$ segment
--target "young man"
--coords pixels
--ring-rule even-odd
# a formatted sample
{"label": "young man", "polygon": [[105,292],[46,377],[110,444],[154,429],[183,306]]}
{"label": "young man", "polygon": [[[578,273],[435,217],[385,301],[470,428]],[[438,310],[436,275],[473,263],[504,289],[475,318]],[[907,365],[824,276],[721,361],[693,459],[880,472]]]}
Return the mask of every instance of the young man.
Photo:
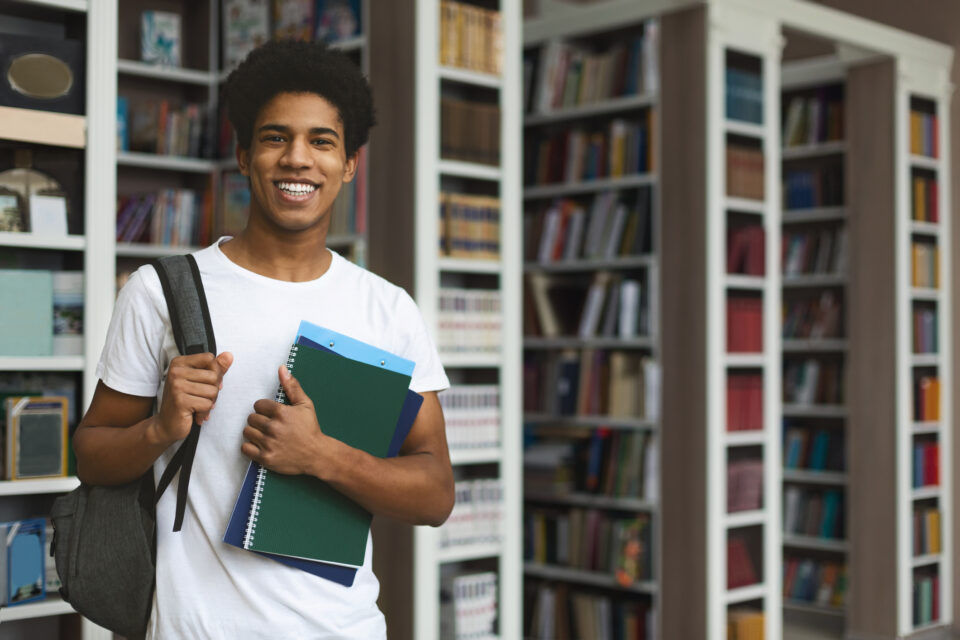
{"label": "young man", "polygon": [[[157,478],[197,417],[203,425],[194,463],[183,530],[172,533],[176,489],[165,492],[157,507],[158,549],[155,598],[147,638],[356,638],[366,640],[386,637],[384,618],[376,606],[379,585],[372,571],[369,539],[364,564],[348,588],[221,542],[249,459],[283,474],[310,474],[325,481],[371,511],[415,524],[441,525],[453,506],[453,479],[437,392],[449,384],[415,302],[403,291],[325,248],[333,200],[357,170],[357,151],[365,142],[374,117],[370,90],[359,70],[344,56],[313,43],[274,42],[254,51],[229,77],[224,95],[237,136],[237,161],[251,188],[250,218],[244,231],[196,253],[220,353],[178,356],[159,281],[151,267],[139,269],[121,291],[98,368],[100,379],[90,406],[74,437],[80,479],[93,485],[131,482],[152,467]],[[424,394],[424,402],[399,457],[380,460],[324,435],[316,420],[311,402],[283,365],[300,320],[308,320],[415,361],[411,389]],[[273,402],[278,383],[283,386],[292,407]]]}

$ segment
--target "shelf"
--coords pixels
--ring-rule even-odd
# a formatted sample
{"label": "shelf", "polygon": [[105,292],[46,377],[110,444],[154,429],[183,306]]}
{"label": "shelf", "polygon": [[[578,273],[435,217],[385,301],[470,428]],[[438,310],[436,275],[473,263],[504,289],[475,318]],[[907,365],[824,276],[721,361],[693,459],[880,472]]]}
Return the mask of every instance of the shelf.
{"label": "shelf", "polygon": [[21,4],[38,6],[61,10],[79,12],[87,12],[89,9],[89,2],[86,0],[20,0]]}
{"label": "shelf", "polygon": [[445,80],[490,88],[500,88],[502,84],[502,77],[498,75],[449,66],[438,66],[438,74],[441,80]]}
{"label": "shelf", "polygon": [[28,232],[0,232],[0,246],[37,249],[62,250],[74,250],[81,251],[86,248],[86,237],[81,235],[52,236],[36,234]]}
{"label": "shelf", "polygon": [[935,301],[939,301],[942,296],[940,289],[921,287],[912,287],[910,291],[910,296],[912,300]]}
{"label": "shelf", "polygon": [[727,604],[733,604],[764,599],[767,594],[767,588],[764,583],[756,584],[737,588],[726,591],[724,599]]}
{"label": "shelf", "polygon": [[910,223],[910,232],[915,234],[934,235],[940,235],[942,227],[939,223],[912,220]]}
{"label": "shelf", "polygon": [[476,449],[450,449],[451,464],[456,465],[484,464],[493,463],[497,463],[501,461],[503,457],[502,449],[498,448],[480,448]]}
{"label": "shelf", "polygon": [[502,263],[498,260],[465,259],[461,258],[442,257],[438,259],[438,269],[446,272],[498,274],[502,271]]}
{"label": "shelf", "polygon": [[940,170],[941,166],[941,159],[926,156],[911,154],[909,158],[910,167],[927,169],[935,171]]}
{"label": "shelf", "polygon": [[846,352],[849,348],[849,340],[842,338],[824,338],[792,339],[782,339],[781,345],[783,353],[810,353],[833,352]]}
{"label": "shelf", "polygon": [[846,286],[848,279],[845,274],[799,274],[795,275],[783,275],[782,284],[782,288],[799,288],[822,287],[841,287]]}
{"label": "shelf", "polygon": [[437,170],[442,175],[465,178],[498,181],[502,179],[502,172],[500,167],[496,166],[452,160],[439,160]]}
{"label": "shelf", "polygon": [[835,616],[845,616],[845,609],[841,607],[810,602],[784,599],[782,607],[786,610],[807,613]]}
{"label": "shelf", "polygon": [[490,354],[450,353],[441,352],[441,360],[444,367],[451,368],[491,368],[500,367],[503,363],[503,357],[500,353]]}
{"label": "shelf", "polygon": [[912,354],[910,359],[911,361],[911,366],[916,367],[928,367],[939,366],[941,358],[939,354],[933,353],[935,354]]}
{"label": "shelf", "polygon": [[724,131],[728,134],[758,138],[763,138],[765,135],[765,129],[764,125],[750,122],[730,119],[724,120]]}
{"label": "shelf", "polygon": [[119,74],[143,77],[177,83],[200,85],[211,85],[217,82],[217,74],[213,72],[183,68],[153,65],[133,60],[118,59],[117,64],[117,70]]}
{"label": "shelf", "polygon": [[437,561],[441,563],[446,563],[466,561],[499,556],[502,552],[503,548],[502,544],[498,542],[487,543],[468,545],[457,545],[445,548],[438,549],[437,554]]}
{"label": "shelf", "polygon": [[58,113],[12,107],[0,106],[0,139],[12,141],[81,149],[86,146],[86,117],[79,115]]}
{"label": "shelf", "polygon": [[727,529],[761,525],[765,524],[770,515],[763,509],[754,510],[730,513],[724,514],[724,524]]}
{"label": "shelf", "polygon": [[66,493],[79,486],[79,480],[73,476],[68,477],[48,478],[8,481],[0,481],[0,496]]}
{"label": "shelf", "polygon": [[175,255],[193,252],[199,249],[199,247],[187,246],[159,245],[155,245],[143,243],[120,243],[118,242],[116,246],[116,257],[156,258],[171,255]]}
{"label": "shelf", "polygon": [[767,356],[763,353],[728,353],[723,356],[725,366],[733,368],[761,368],[767,365]]}
{"label": "shelf", "polygon": [[910,489],[911,491],[911,500],[916,501],[935,498],[939,498],[941,494],[941,487],[937,485]]}
{"label": "shelf", "polygon": [[804,404],[784,403],[781,408],[782,417],[812,418],[845,418],[849,414],[846,405],[826,405]]}
{"label": "shelf", "polygon": [[802,469],[785,468],[782,472],[782,478],[784,482],[791,482],[809,484],[832,485],[846,485],[848,481],[848,477],[846,473],[833,471],[822,471]]}
{"label": "shelf", "polygon": [[767,203],[765,201],[745,198],[733,197],[724,197],[723,203],[725,211],[735,211],[741,213],[746,213],[760,215],[765,215]]}
{"label": "shelf", "polygon": [[755,276],[735,274],[726,274],[724,281],[725,287],[728,289],[751,290],[763,290],[767,284],[767,279],[763,276]]}
{"label": "shelf", "polygon": [[593,180],[532,186],[524,186],[523,191],[524,200],[551,198],[557,196],[585,193],[591,193],[616,189],[628,189],[655,184],[656,178],[652,173],[614,178],[605,178]]}
{"label": "shelf", "polygon": [[728,431],[723,434],[724,444],[729,447],[742,446],[750,446],[765,445],[767,438],[766,431],[757,429],[757,430]]}
{"label": "shelf", "polygon": [[13,606],[0,608],[0,623],[28,619],[77,613],[72,606],[66,602],[58,595],[50,594],[44,600]]}
{"label": "shelf", "polygon": [[938,553],[936,554],[929,554],[918,556],[913,556],[911,559],[911,566],[914,568],[922,566],[926,566],[936,564],[942,561],[942,555]]}
{"label": "shelf", "polygon": [[797,224],[840,221],[845,221],[847,218],[847,212],[845,208],[841,206],[834,207],[822,207],[798,209],[787,209],[782,212],[782,224]]}
{"label": "shelf", "polygon": [[939,433],[941,426],[939,422],[935,421],[927,421],[923,422],[914,422],[911,432],[916,435],[927,434],[934,434]]}
{"label": "shelf", "polygon": [[621,585],[614,576],[606,573],[595,572],[529,562],[524,562],[524,574],[544,579],[565,581],[588,585],[632,592],[653,594],[657,591],[656,584],[652,581],[639,581],[627,586]]}
{"label": "shelf", "polygon": [[329,47],[333,49],[337,49],[346,52],[356,51],[362,49],[366,44],[366,35],[364,34],[354,36],[334,41],[328,43]]}
{"label": "shelf", "polygon": [[84,356],[0,356],[0,371],[72,371],[79,372],[84,369]]}
{"label": "shelf", "polygon": [[551,272],[591,272],[597,270],[602,270],[648,268],[656,264],[656,257],[649,255],[639,255],[635,256],[625,256],[606,259],[579,259],[562,261],[542,262],[526,262],[523,270],[528,273]]}
{"label": "shelf", "polygon": [[807,535],[792,534],[784,533],[782,537],[783,546],[802,549],[844,553],[848,552],[850,548],[848,541],[840,539],[833,539]]}
{"label": "shelf", "polygon": [[211,173],[218,167],[216,161],[207,159],[193,158],[137,152],[126,151],[117,153],[117,165],[122,166],[197,173]]}
{"label": "shelf", "polygon": [[835,141],[785,147],[781,149],[781,159],[785,161],[846,153],[847,149],[846,141]]}
{"label": "shelf", "polygon": [[554,426],[576,428],[592,428],[601,426],[614,429],[631,430],[657,430],[657,425],[654,421],[642,418],[629,418],[599,415],[581,416],[563,416],[544,414],[524,414],[523,418],[524,424],[540,426]]}
{"label": "shelf", "polygon": [[619,349],[653,349],[653,340],[648,337],[627,338],[609,337],[593,337],[589,338],[567,337],[548,338],[536,337],[523,337],[523,345],[525,349],[563,349],[574,348]]}
{"label": "shelf", "polygon": [[525,127],[532,127],[569,120],[611,114],[654,106],[655,97],[648,94],[640,94],[613,98],[590,104],[568,107],[546,112],[525,115],[524,122]]}
{"label": "shelf", "polygon": [[571,493],[566,495],[536,494],[525,494],[524,499],[531,502],[605,509],[644,512],[657,512],[657,505],[652,501],[640,498],[619,497],[582,493]]}

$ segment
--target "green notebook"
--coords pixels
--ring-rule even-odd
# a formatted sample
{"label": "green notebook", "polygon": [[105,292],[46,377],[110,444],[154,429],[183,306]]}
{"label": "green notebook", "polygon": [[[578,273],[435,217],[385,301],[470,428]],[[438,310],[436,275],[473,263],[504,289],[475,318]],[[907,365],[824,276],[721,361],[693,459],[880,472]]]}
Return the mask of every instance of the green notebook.
{"label": "green notebook", "polygon": [[[245,549],[352,566],[362,566],[372,516],[368,511],[324,482],[311,476],[278,474],[261,467],[243,545]],[[318,421],[324,433],[378,457],[386,457],[410,381],[410,376],[302,345],[296,345],[291,349],[288,367],[314,404]],[[281,392],[277,400],[285,401]]]}

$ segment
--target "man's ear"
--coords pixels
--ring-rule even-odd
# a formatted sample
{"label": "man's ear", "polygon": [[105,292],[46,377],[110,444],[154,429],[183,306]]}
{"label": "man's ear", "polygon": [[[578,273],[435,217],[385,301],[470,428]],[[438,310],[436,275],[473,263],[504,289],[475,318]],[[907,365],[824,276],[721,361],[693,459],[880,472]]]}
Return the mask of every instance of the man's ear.
{"label": "man's ear", "polygon": [[356,174],[359,163],[361,150],[357,150],[352,156],[347,157],[345,167],[343,178],[343,182],[347,183],[352,181]]}
{"label": "man's ear", "polygon": [[235,147],[235,153],[237,164],[242,175],[249,177],[249,149],[244,149],[238,143]]}

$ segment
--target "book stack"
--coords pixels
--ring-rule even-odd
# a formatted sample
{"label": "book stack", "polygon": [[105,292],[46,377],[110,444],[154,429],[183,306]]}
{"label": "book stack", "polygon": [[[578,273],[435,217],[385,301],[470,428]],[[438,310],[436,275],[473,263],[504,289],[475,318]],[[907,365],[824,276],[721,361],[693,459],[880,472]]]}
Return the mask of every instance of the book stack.
{"label": "book stack", "polygon": [[725,72],[725,112],[728,119],[758,124],[763,123],[763,92],[761,75],[757,72],[741,69],[731,66],[727,66]]}
{"label": "book stack", "polygon": [[596,272],[589,284],[576,277],[551,276],[540,272],[529,273],[525,290],[526,303],[533,314],[528,325],[529,335],[546,337],[577,336],[581,338],[602,337],[635,338],[647,335],[649,330],[645,290],[640,281],[627,275]]}
{"label": "book stack", "polygon": [[808,168],[801,168],[785,169],[783,173],[783,207],[788,210],[795,210],[819,207],[841,206],[844,200],[843,189],[843,175],[841,166],[824,165]]}
{"label": "book stack", "polygon": [[523,452],[523,480],[525,493],[530,496],[563,496],[568,495],[575,490],[576,461],[579,465],[575,441],[567,439],[561,440],[538,440],[526,445]]}
{"label": "book stack", "polygon": [[648,602],[636,599],[613,598],[604,594],[571,589],[564,583],[540,583],[528,590],[532,592],[529,621],[524,637],[530,640],[570,640],[574,638],[589,638],[597,640],[650,640],[654,639],[653,613]]}
{"label": "book stack", "polygon": [[727,466],[727,513],[763,509],[763,461],[759,459],[741,459],[730,461]]}
{"label": "book stack", "polygon": [[926,625],[938,621],[940,617],[940,579],[938,574],[928,569],[914,571],[913,616],[915,625]]}
{"label": "book stack", "polygon": [[438,395],[444,415],[447,441],[450,452],[457,451],[500,447],[500,430],[501,418],[499,385],[453,385]]}
{"label": "book stack", "polygon": [[437,332],[437,347],[441,354],[495,354],[500,352],[501,316],[501,292],[497,290],[458,288],[445,287],[440,289],[438,299]]}
{"label": "book stack", "polygon": [[842,306],[839,296],[831,290],[823,290],[814,296],[793,298],[788,302],[784,302],[785,310],[781,336],[785,339],[817,339],[838,338],[842,336]]}
{"label": "book stack", "polygon": [[842,363],[835,361],[822,361],[811,357],[801,360],[792,360],[785,363],[783,378],[783,401],[788,404],[807,405],[834,405],[843,403],[842,374]]}
{"label": "book stack", "polygon": [[461,480],[455,483],[455,503],[452,511],[446,522],[439,529],[439,543],[441,548],[458,547],[499,542],[502,538],[503,502],[503,487],[501,478],[481,478],[483,479]]}
{"label": "book stack", "polygon": [[500,12],[465,3],[448,0],[441,0],[439,33],[440,39],[439,64],[486,73],[500,74],[502,64],[502,28]]}
{"label": "book stack", "polygon": [[763,299],[755,296],[731,296],[727,298],[726,304],[727,308],[727,353],[758,353],[763,351]]}
{"label": "book stack", "polygon": [[727,431],[758,430],[763,430],[763,377],[758,374],[739,374],[731,373],[727,378]]}
{"label": "book stack", "polygon": [[934,223],[939,222],[939,188],[936,174],[922,174],[915,171],[912,180],[912,220],[917,221]]}
{"label": "book stack", "polygon": [[763,276],[765,272],[765,233],[762,225],[747,225],[733,228],[728,231],[727,238],[727,273],[755,276]]}
{"label": "book stack", "polygon": [[728,144],[726,148],[726,192],[727,196],[759,200],[764,200],[764,160],[763,153],[760,148]]}
{"label": "book stack", "polygon": [[939,444],[935,439],[930,441],[916,441],[913,446],[913,468],[912,485],[914,489],[924,487],[939,486],[939,469],[940,465]]}
{"label": "book stack", "polygon": [[496,260],[500,258],[500,198],[444,192],[440,194],[440,255],[459,258]]}
{"label": "book stack", "polygon": [[211,194],[207,191],[202,198],[192,189],[165,189],[155,193],[135,194],[120,197],[118,202],[116,236],[118,242],[144,243],[168,246],[204,246],[211,240],[212,210]]}
{"label": "book stack", "polygon": [[918,354],[938,352],[938,316],[935,307],[922,307],[915,305],[912,311],[913,341],[913,352]]}
{"label": "book stack", "polygon": [[940,381],[937,375],[922,374],[915,377],[914,382],[914,420],[921,422],[931,422],[940,420]]}
{"label": "book stack", "polygon": [[844,140],[844,124],[843,120],[844,102],[842,84],[833,86],[821,86],[810,92],[792,96],[786,106],[782,135],[783,146],[789,147]]}
{"label": "book stack", "polygon": [[830,275],[840,275],[845,273],[847,265],[847,234],[846,227],[836,227],[787,232],[783,234],[783,273],[786,277],[807,274]]}
{"label": "book stack", "polygon": [[792,556],[785,559],[783,571],[783,596],[785,600],[819,605],[825,607],[838,608],[844,606],[847,578],[847,567],[843,564],[815,559]]}
{"label": "book stack", "polygon": [[783,461],[785,469],[802,469],[814,471],[842,471],[845,467],[845,446],[842,430],[822,428],[813,430],[809,428],[800,426],[792,426],[788,423],[785,433],[784,442],[784,454]]}
{"label": "book stack", "polygon": [[450,96],[442,96],[440,102],[440,131],[441,159],[453,160],[497,166],[500,162],[500,108],[498,103],[458,99]]}
{"label": "book stack", "polygon": [[932,288],[939,288],[939,248],[935,242],[913,240],[911,244],[911,253],[912,273],[911,285],[915,287]]}
{"label": "book stack", "polygon": [[913,109],[910,113],[910,150],[911,154],[935,158],[939,157],[938,148],[939,124],[937,114]]}
{"label": "book stack", "polygon": [[118,150],[187,157],[207,157],[211,155],[205,139],[209,118],[201,104],[190,103],[178,107],[165,99],[157,101],[139,101],[120,95],[117,108],[118,122]]}
{"label": "book stack", "polygon": [[941,553],[942,549],[941,543],[940,510],[935,507],[915,507],[913,523],[913,556],[920,556]]}
{"label": "book stack", "polygon": [[83,273],[79,271],[32,269],[0,269],[0,324],[4,329],[0,334],[0,356],[58,356],[81,355],[83,351],[84,311],[84,282]]}
{"label": "book stack", "polygon": [[844,509],[842,492],[837,489],[828,489],[824,490],[791,486],[784,490],[783,512],[784,516],[784,533],[832,539],[842,539],[844,535],[844,526],[843,517]]}
{"label": "book stack", "polygon": [[589,437],[580,441],[576,451],[576,459],[585,462],[575,466],[574,487],[578,492],[618,497],[652,500],[656,499],[657,449],[656,442],[649,433],[599,428],[592,431]]}

